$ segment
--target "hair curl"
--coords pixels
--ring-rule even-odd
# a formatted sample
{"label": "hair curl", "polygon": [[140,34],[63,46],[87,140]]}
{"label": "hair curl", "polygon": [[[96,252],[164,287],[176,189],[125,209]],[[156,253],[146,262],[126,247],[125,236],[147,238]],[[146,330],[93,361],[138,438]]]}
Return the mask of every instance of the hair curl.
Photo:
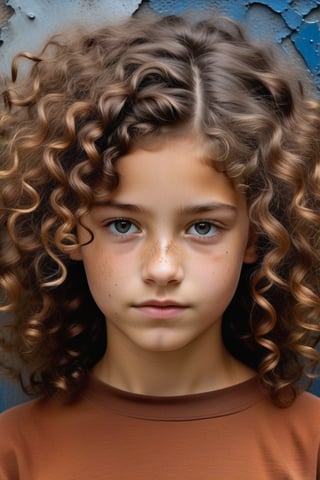
{"label": "hair curl", "polygon": [[[4,356],[15,355],[20,362],[16,375],[23,377],[23,364],[28,375],[30,393],[48,393],[56,390],[77,391],[88,370],[102,357],[106,348],[105,320],[91,297],[82,264],[71,260],[70,254],[77,246],[76,225],[93,204],[98,191],[109,191],[117,186],[116,161],[138,142],[167,135],[180,128],[200,133],[212,150],[212,165],[230,178],[236,187],[246,191],[251,224],[257,238],[258,262],[252,266],[244,266],[238,290],[222,321],[224,341],[232,354],[257,371],[276,401],[285,387],[293,387],[303,378],[312,378],[319,362],[319,355],[315,349],[320,337],[320,208],[320,110],[318,102],[307,98],[301,83],[273,49],[250,41],[237,23],[223,17],[200,20],[170,16],[157,18],[133,18],[122,24],[50,39],[39,55],[21,54],[13,61],[12,75],[3,92],[0,122],[0,261],[1,311],[8,311],[8,327],[2,329],[0,346]],[[21,57],[31,62],[31,68],[21,81],[17,79],[17,62]],[[5,357],[1,364],[10,368]]]}

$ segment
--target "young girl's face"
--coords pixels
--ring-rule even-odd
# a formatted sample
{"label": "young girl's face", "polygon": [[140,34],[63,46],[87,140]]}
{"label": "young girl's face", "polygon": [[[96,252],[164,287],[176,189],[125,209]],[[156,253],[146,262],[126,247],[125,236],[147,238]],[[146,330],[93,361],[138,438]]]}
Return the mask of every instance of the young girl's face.
{"label": "young girl's face", "polygon": [[[107,318],[108,347],[115,337],[124,345],[151,351],[173,351],[190,346],[202,336],[219,334],[222,315],[234,295],[243,262],[251,262],[255,260],[254,248],[248,245],[249,237],[249,223],[245,197],[233,189],[228,179],[208,165],[207,153],[201,143],[187,135],[183,138],[172,138],[152,149],[136,149],[118,160],[117,169],[120,175],[120,184],[104,204],[97,205],[81,221],[93,232],[94,240],[82,248],[77,257],[83,260],[91,292],[98,306]],[[88,231],[79,226],[79,241],[84,244],[89,238]]]}

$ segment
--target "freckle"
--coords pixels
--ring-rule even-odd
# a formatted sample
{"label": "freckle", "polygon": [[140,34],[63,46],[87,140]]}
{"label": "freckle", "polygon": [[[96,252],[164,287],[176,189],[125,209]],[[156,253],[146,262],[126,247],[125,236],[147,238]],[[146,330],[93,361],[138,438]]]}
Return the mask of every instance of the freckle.
{"label": "freckle", "polygon": [[160,246],[160,243],[161,242],[157,241],[155,242],[151,245],[150,246],[148,251],[147,253],[151,258],[154,255],[156,255],[158,251]]}
{"label": "freckle", "polygon": [[170,241],[166,247],[165,250],[165,251],[166,256],[169,252],[170,254],[170,251],[175,250],[175,245],[173,241]]}
{"label": "freckle", "polygon": [[227,254],[229,254],[229,251],[224,252]]}

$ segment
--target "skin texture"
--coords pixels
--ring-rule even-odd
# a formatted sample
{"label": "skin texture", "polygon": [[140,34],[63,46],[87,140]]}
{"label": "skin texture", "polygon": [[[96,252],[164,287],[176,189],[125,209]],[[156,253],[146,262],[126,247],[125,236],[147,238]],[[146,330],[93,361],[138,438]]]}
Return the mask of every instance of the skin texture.
{"label": "skin texture", "polygon": [[[99,378],[119,388],[139,393],[162,395],[188,394],[229,386],[251,377],[255,373],[234,359],[225,349],[221,337],[221,318],[235,292],[243,262],[251,263],[256,260],[255,250],[249,237],[249,222],[245,197],[234,189],[226,177],[209,166],[206,150],[195,137],[188,135],[167,139],[153,148],[137,148],[118,160],[117,167],[120,177],[119,187],[104,201],[82,218],[82,223],[92,231],[95,240],[80,248],[73,258],[83,261],[92,295],[107,319],[108,345],[106,354],[93,373]],[[89,239],[87,230],[79,225],[79,241],[83,244]]]}

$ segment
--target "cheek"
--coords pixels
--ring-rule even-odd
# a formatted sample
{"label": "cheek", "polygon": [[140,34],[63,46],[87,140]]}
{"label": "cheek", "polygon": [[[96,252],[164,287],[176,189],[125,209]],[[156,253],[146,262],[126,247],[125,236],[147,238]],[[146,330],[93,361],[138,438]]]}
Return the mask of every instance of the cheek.
{"label": "cheek", "polygon": [[109,291],[113,281],[114,272],[115,270],[113,265],[106,261],[105,261],[98,256],[94,258],[90,255],[85,255],[83,259],[84,267],[89,287],[92,294],[95,299],[99,296],[100,298],[103,294],[107,295]]}
{"label": "cheek", "polygon": [[114,306],[115,303],[118,303],[117,297],[119,288],[117,278],[114,278],[113,274],[113,270],[107,267],[107,265],[103,264],[95,267],[97,268],[90,268],[87,272],[87,279],[89,288],[92,296],[99,309],[103,312],[105,316],[110,315],[110,310],[113,311],[115,307]]}
{"label": "cheek", "polygon": [[241,256],[237,255],[233,255],[231,250],[225,250],[223,253],[210,256],[210,257],[197,262],[194,269],[195,279],[203,291],[207,293],[210,292],[217,295],[233,295],[238,283],[243,262]]}
{"label": "cheek", "polygon": [[136,276],[129,264],[128,258],[123,255],[115,254],[100,254],[99,248],[86,253],[83,257],[84,266],[90,291],[95,301],[101,310],[104,311],[113,303],[117,303],[121,294],[130,280]]}

